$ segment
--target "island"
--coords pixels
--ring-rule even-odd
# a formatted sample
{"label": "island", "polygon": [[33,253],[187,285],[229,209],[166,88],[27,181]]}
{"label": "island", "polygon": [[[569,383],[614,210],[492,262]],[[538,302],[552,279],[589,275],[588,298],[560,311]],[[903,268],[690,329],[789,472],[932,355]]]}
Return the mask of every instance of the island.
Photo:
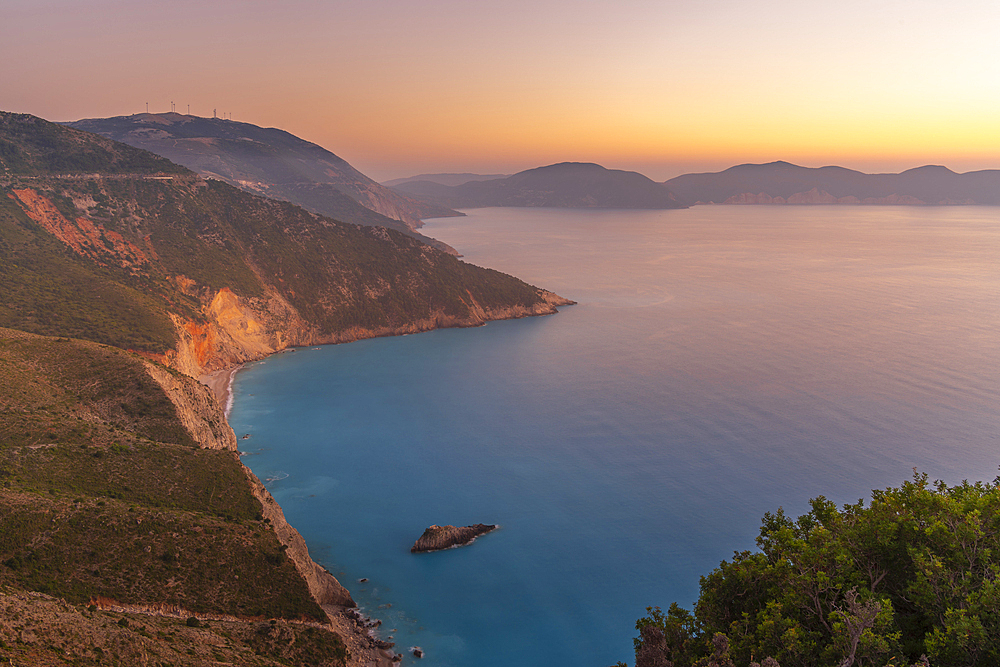
{"label": "island", "polygon": [[429,526],[411,548],[411,553],[415,553],[436,551],[468,545],[478,537],[495,530],[500,526],[479,523],[471,526],[459,527],[449,525],[443,526],[433,525]]}

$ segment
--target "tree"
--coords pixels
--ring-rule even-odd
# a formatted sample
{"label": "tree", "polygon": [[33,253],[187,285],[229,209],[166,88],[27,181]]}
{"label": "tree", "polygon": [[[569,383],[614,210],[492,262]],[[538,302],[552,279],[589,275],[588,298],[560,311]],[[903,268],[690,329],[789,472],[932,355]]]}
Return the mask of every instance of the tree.
{"label": "tree", "polygon": [[692,613],[673,603],[665,614],[657,607],[647,608],[648,615],[637,622],[636,667],[724,667],[755,664],[758,655],[787,666],[837,665],[841,667],[916,664],[983,667],[1000,663],[1000,605],[1000,477],[991,483],[929,484],[927,475],[914,472],[914,478],[895,488],[873,491],[869,506],[862,500],[839,508],[823,496],[810,501],[811,510],[794,521],[780,509],[764,516],[755,552],[739,552],[701,580],[701,593]]}

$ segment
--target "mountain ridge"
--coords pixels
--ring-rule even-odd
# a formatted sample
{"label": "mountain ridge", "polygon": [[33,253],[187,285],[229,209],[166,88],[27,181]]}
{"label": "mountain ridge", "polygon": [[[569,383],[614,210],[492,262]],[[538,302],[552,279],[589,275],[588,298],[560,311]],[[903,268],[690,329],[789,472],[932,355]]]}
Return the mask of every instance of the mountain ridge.
{"label": "mountain ridge", "polygon": [[239,462],[234,435],[210,389],[193,379],[208,370],[227,368],[296,345],[338,342],[452,326],[477,326],[494,319],[554,313],[567,300],[496,271],[475,267],[393,229],[347,224],[210,179],[146,151],[29,115],[0,112],[0,403],[0,606],[21,618],[21,625],[0,624],[0,654],[24,664],[140,664],[155,658],[157,664],[183,664],[328,665],[390,667],[393,644],[372,637],[347,590],[309,556],[305,543],[262,484]]}
{"label": "mountain ridge", "polygon": [[[134,349],[194,376],[257,359],[289,346],[339,342],[451,326],[476,326],[490,320],[550,313],[567,301],[502,273],[473,266],[391,229],[350,225],[313,214],[291,204],[255,196],[216,180],[210,180],[144,151],[94,135],[26,116],[0,113],[0,167],[0,258],[0,278],[6,282],[7,303],[0,305],[0,325],[44,334],[72,336]],[[107,160],[140,161],[142,171],[103,175],[89,171],[93,152],[105,151]],[[35,148],[35,142],[55,146],[56,153],[79,158],[80,168],[73,172],[46,161],[46,153]]]}
{"label": "mountain ridge", "polygon": [[[870,174],[836,165],[813,168],[800,166],[783,160],[766,163],[742,163],[718,172],[690,173],[675,177],[662,183],[682,205],[713,204],[835,204],[877,205],[1000,205],[1000,170],[982,170],[958,173],[943,165],[924,165],[899,172]],[[528,186],[518,193],[517,179],[529,180],[531,174],[544,170],[584,166],[601,167],[592,163],[558,163],[501,178],[471,174],[425,174],[386,182],[393,189],[409,196],[454,207],[511,206],[547,205],[565,207],[612,207],[657,208],[641,201],[615,204],[589,200],[584,195],[573,199],[560,198],[552,187]],[[574,186],[580,191],[589,187],[584,176]],[[637,173],[606,169],[610,173]]]}
{"label": "mountain ridge", "polygon": [[469,181],[457,186],[449,186],[429,181],[408,181],[392,188],[397,191],[454,208],[473,208],[493,206],[532,207],[665,209],[685,207],[668,188],[636,172],[608,169],[595,163],[564,162],[522,171],[505,178],[487,180]]}
{"label": "mountain ridge", "polygon": [[466,172],[464,173],[437,173],[419,174],[414,176],[403,178],[399,178],[382,182],[382,186],[391,187],[412,182],[430,182],[448,186],[457,186],[472,181],[495,180],[509,177],[511,174],[478,174]]}
{"label": "mountain ridge", "polygon": [[1000,205],[1000,170],[982,170],[960,174],[940,165],[926,165],[895,173],[868,174],[834,165],[815,168],[802,167],[785,161],[736,165],[720,172],[685,174],[664,182],[678,197],[691,204],[704,203],[727,204],[838,204],[903,205]]}
{"label": "mountain ridge", "polygon": [[383,226],[408,234],[440,249],[452,250],[444,244],[418,233],[422,218],[458,215],[455,211],[417,201],[388,189],[369,178],[331,151],[278,128],[266,128],[243,122],[187,115],[172,112],[88,119],[63,123],[68,127],[88,131],[159,155],[199,173],[202,177],[218,179],[249,192],[295,203],[313,212],[353,224]]}

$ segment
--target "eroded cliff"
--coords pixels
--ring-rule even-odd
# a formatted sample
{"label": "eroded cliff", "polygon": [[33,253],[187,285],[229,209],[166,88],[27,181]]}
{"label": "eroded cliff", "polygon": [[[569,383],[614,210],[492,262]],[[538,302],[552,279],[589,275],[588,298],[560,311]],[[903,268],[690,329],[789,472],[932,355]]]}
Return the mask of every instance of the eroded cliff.
{"label": "eroded cliff", "polygon": [[[178,418],[201,448],[237,451],[236,437],[226,421],[222,408],[207,387],[189,377],[147,361],[145,367],[151,378],[160,386],[175,408]],[[285,552],[307,583],[311,594],[319,604],[346,607],[356,607],[349,593],[332,575],[311,559],[304,539],[286,520],[280,507],[256,476],[245,466],[239,463],[254,497],[261,503],[263,516],[285,548]]]}
{"label": "eroded cliff", "polygon": [[529,305],[514,304],[505,306],[484,307],[469,293],[465,296],[466,314],[460,316],[438,309],[427,317],[414,319],[402,324],[377,327],[353,326],[334,332],[322,332],[302,318],[296,309],[278,295],[265,299],[242,299],[227,288],[222,288],[207,302],[203,310],[204,320],[200,322],[172,317],[177,333],[177,347],[158,359],[164,363],[194,377],[257,360],[290,347],[342,343],[368,338],[416,333],[440,328],[480,326],[488,321],[554,314],[559,306],[572,305],[572,301],[545,290],[538,290],[539,300]]}
{"label": "eroded cliff", "polygon": [[[32,223],[51,236],[45,244],[20,244],[10,258],[12,295],[25,306],[0,313],[0,324],[40,333],[87,338],[134,350],[192,376],[231,367],[295,346],[348,342],[363,338],[414,333],[438,328],[479,326],[491,320],[549,314],[572,302],[501,273],[476,267],[384,228],[356,228],[317,218],[303,211],[195,179],[174,183],[137,179],[126,188],[121,180],[66,178],[10,188],[0,203],[0,225],[7,224],[13,233],[29,238]],[[109,203],[113,194],[129,220],[99,219],[95,198],[83,192],[97,192]],[[218,211],[193,232],[178,215],[192,207]],[[129,190],[149,188],[158,206],[141,205]],[[234,205],[241,216],[238,228],[229,221]],[[64,300],[53,306],[49,293],[65,292]],[[37,289],[38,282],[52,283],[44,292]],[[58,264],[71,264],[64,270],[51,271]],[[54,245],[62,245],[70,254],[60,253]],[[177,198],[169,207],[162,199]]]}

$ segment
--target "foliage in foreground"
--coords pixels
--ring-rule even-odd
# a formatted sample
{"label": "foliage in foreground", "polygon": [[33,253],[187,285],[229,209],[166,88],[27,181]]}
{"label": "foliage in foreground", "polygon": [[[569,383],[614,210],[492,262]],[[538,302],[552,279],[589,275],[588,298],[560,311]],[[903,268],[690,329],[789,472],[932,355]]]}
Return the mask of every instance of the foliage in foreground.
{"label": "foliage in foreground", "polygon": [[1000,535],[1000,477],[990,483],[962,483],[952,487],[917,473],[898,488],[873,491],[869,506],[862,500],[840,509],[822,496],[811,501],[811,511],[794,521],[781,511],[765,514],[757,541],[759,552],[741,551],[701,580],[701,593],[692,613],[673,603],[665,613],[656,607],[637,622],[636,667],[670,667],[748,665],[765,658],[774,659],[784,667],[923,664],[985,667],[1000,664]]}

